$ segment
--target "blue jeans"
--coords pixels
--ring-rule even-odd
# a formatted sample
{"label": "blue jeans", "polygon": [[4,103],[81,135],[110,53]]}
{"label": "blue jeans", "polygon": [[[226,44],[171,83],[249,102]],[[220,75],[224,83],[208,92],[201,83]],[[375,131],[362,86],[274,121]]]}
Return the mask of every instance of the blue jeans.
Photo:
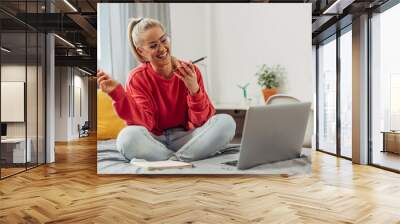
{"label": "blue jeans", "polygon": [[137,159],[144,159],[148,161],[158,161],[167,160],[174,156],[181,161],[192,161],[204,159],[214,155],[217,152],[225,147],[233,138],[235,134],[236,124],[232,117],[226,114],[218,114],[211,117],[203,126],[187,131],[182,128],[166,129],[162,135],[158,136],[151,133],[144,126],[126,126],[119,134],[117,140],[117,148],[128,160]]}

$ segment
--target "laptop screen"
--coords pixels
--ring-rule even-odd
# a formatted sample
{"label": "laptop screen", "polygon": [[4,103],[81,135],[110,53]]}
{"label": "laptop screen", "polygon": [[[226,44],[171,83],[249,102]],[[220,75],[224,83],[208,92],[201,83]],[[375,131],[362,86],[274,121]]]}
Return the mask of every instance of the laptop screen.
{"label": "laptop screen", "polygon": [[3,123],[1,123],[1,136],[7,136],[7,124]]}

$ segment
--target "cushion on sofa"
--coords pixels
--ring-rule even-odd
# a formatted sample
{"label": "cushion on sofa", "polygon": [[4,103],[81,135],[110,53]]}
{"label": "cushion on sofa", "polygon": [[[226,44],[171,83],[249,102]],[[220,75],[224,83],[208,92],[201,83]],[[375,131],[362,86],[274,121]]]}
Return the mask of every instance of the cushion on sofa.
{"label": "cushion on sofa", "polygon": [[97,96],[97,114],[98,118],[97,125],[97,139],[99,140],[116,139],[120,130],[126,126],[125,122],[120,118],[117,115],[112,105],[112,99],[105,93],[98,89]]}

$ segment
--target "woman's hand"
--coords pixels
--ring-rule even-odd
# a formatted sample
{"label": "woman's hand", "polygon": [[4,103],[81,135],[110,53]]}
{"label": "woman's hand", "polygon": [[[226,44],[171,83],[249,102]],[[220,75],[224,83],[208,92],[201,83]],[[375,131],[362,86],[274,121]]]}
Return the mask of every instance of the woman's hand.
{"label": "woman's hand", "polygon": [[110,78],[110,77],[107,73],[102,70],[98,70],[97,73],[97,81],[98,85],[102,91],[108,94],[109,93],[113,91],[119,84],[118,82]]}
{"label": "woman's hand", "polygon": [[194,66],[191,61],[189,63],[177,60],[176,63],[178,72],[176,73],[177,77],[181,79],[182,80],[189,91],[190,95],[194,95],[198,92],[200,88],[197,81],[197,75],[196,75]]}

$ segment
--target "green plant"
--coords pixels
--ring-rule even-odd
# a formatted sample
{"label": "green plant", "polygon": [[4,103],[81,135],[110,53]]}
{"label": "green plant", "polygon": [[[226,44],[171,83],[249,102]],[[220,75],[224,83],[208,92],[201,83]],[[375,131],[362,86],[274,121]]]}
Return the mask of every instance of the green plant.
{"label": "green plant", "polygon": [[284,73],[284,68],[279,65],[275,65],[271,67],[267,66],[268,65],[263,64],[256,74],[257,78],[257,82],[261,87],[269,89],[276,88],[280,86],[281,79]]}

